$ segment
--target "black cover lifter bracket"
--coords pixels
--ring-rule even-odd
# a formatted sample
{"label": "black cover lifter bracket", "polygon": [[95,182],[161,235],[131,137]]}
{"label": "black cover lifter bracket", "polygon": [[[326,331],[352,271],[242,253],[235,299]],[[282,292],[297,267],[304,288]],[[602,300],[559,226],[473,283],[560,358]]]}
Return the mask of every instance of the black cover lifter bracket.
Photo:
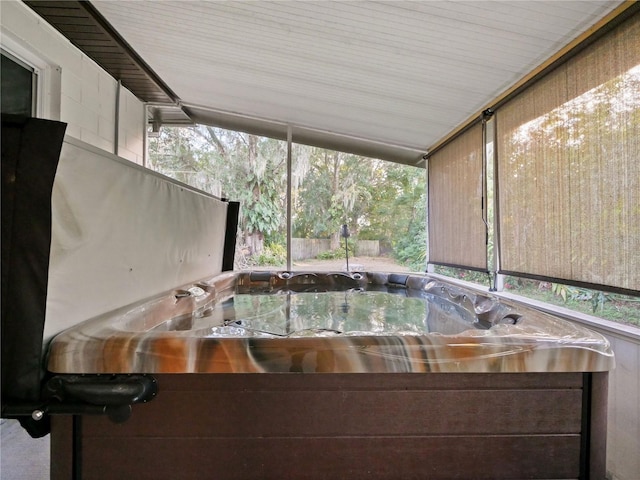
{"label": "black cover lifter bracket", "polygon": [[106,414],[114,423],[122,423],[130,417],[132,409],[131,405],[135,403],[145,403],[151,400],[158,394],[157,380],[152,376],[143,374],[103,374],[95,375],[56,375],[50,378],[44,385],[42,391],[42,401],[33,403],[7,404],[2,404],[2,418],[18,418],[29,417],[38,422],[50,415],[77,415],[90,414],[95,415]]}

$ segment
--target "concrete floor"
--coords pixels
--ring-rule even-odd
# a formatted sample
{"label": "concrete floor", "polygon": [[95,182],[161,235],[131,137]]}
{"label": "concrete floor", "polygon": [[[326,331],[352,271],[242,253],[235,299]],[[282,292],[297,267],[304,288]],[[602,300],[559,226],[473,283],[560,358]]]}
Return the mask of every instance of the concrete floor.
{"label": "concrete floor", "polygon": [[2,419],[0,423],[0,480],[48,480],[50,469],[50,447],[49,435],[36,439],[30,437],[17,421]]}

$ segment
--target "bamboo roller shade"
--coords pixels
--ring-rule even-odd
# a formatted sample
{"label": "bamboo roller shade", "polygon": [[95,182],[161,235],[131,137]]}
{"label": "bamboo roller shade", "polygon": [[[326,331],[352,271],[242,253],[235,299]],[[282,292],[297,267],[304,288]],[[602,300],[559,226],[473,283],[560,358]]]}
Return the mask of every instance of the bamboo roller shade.
{"label": "bamboo roller shade", "polygon": [[479,122],[429,158],[429,263],[451,265],[483,270],[487,270],[486,233],[486,226],[483,220],[482,200],[483,188],[482,175],[483,149],[482,126]]}
{"label": "bamboo roller shade", "polygon": [[640,15],[636,14],[497,110],[496,116],[499,192],[500,264],[502,272],[561,279],[636,291],[640,290]]}

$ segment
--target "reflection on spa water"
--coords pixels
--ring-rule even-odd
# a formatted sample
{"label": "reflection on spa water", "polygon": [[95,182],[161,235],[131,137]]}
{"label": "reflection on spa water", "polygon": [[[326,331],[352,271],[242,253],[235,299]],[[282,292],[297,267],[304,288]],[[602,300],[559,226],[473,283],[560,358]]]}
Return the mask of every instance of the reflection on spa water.
{"label": "reflection on spa water", "polygon": [[343,291],[299,292],[283,291],[276,293],[238,293],[227,300],[216,304],[188,322],[167,328],[173,330],[197,330],[200,335],[210,337],[283,337],[357,335],[420,335],[426,333],[457,334],[467,330],[479,327],[474,315],[459,306],[429,294],[413,297],[385,292],[350,289]]}

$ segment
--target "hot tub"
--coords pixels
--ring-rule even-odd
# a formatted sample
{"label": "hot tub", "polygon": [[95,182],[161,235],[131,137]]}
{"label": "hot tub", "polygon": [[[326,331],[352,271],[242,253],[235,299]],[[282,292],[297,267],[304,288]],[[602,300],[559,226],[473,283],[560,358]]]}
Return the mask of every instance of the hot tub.
{"label": "hot tub", "polygon": [[57,336],[49,347],[48,368],[51,373],[93,375],[140,373],[154,375],[160,392],[151,403],[134,406],[133,418],[118,426],[101,417],[82,417],[81,426],[63,417],[53,418],[52,452],[70,460],[81,443],[82,459],[61,463],[61,479],[74,468],[89,478],[152,477],[169,478],[604,478],[607,371],[614,366],[609,343],[599,334],[538,311],[481,294],[423,275],[373,273],[229,272],[175,290],[85,322]]}

